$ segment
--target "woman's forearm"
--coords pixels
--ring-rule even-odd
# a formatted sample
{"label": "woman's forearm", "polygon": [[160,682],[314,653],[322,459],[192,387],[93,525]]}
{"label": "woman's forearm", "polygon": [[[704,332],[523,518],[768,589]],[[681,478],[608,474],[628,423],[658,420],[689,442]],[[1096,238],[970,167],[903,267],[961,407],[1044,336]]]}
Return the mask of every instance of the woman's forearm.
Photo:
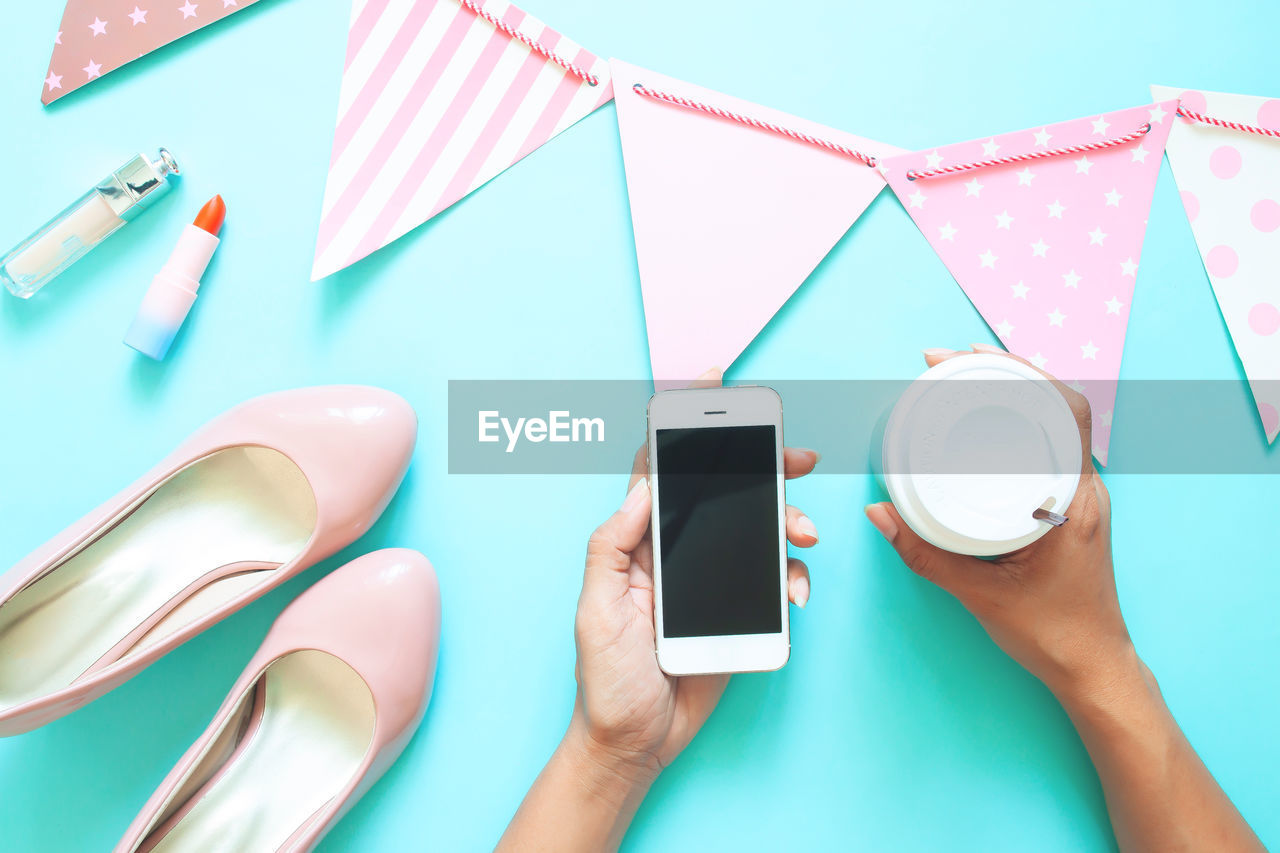
{"label": "woman's forearm", "polygon": [[559,853],[593,853],[616,850],[655,776],[649,769],[619,760],[592,745],[576,714],[564,738],[528,793],[497,847],[498,853],[530,853],[548,851]]}
{"label": "woman's forearm", "polygon": [[1109,666],[1080,679],[1077,683],[1054,690],[1085,744],[1101,780],[1111,820],[1120,848],[1128,853],[1139,851],[1265,851],[1259,840],[1204,765],[1173,718],[1149,669],[1131,648]]}

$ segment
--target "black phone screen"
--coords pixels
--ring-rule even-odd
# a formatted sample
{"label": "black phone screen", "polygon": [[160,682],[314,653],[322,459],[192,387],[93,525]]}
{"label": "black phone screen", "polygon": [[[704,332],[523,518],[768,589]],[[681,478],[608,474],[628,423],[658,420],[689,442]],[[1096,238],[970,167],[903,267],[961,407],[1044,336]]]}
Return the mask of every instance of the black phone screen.
{"label": "black phone screen", "polygon": [[664,636],[674,638],[781,632],[778,499],[775,426],[769,424],[731,427],[656,429],[656,459]]}

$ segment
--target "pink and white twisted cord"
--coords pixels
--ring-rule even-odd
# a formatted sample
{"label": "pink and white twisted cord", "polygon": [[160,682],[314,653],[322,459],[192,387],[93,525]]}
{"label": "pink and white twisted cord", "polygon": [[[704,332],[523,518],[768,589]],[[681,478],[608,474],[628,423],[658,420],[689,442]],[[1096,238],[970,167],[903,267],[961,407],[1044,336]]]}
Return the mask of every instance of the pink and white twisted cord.
{"label": "pink and white twisted cord", "polygon": [[650,98],[733,121],[755,128],[767,131],[853,158],[870,167],[877,166],[876,158],[847,146],[762,120],[736,113],[669,93],[650,89],[637,82],[632,88],[635,92]]}
{"label": "pink and white twisted cord", "polygon": [[1275,138],[1280,138],[1280,130],[1259,127],[1209,116],[1191,111],[1179,106],[1176,112],[1178,116],[1197,122],[1228,129]]}
{"label": "pink and white twisted cord", "polygon": [[1080,154],[1107,149],[1123,145],[1140,138],[1150,131],[1151,127],[1150,123],[1144,123],[1140,128],[1126,135],[1098,141],[1028,153],[1016,154],[925,170],[910,170],[905,174],[908,180],[915,180],[960,173],[993,166],[1006,165],[1072,154]]}
{"label": "pink and white twisted cord", "polygon": [[592,86],[596,86],[600,83],[598,77],[587,70],[573,63],[549,49],[536,40],[514,28],[510,27],[499,18],[483,9],[482,6],[472,0],[458,0],[461,6],[469,10],[510,37],[524,44],[536,52]]}

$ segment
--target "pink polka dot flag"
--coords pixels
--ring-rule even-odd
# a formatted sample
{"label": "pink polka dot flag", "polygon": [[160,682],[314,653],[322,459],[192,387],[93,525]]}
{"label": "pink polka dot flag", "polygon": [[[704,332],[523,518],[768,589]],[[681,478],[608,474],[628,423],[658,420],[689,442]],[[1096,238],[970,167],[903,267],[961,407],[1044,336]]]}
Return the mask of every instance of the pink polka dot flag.
{"label": "pink polka dot flag", "polygon": [[[1169,136],[1167,155],[1217,302],[1249,381],[1267,441],[1273,443],[1280,431],[1280,140],[1177,118]],[[1280,132],[1280,99],[1151,86],[1155,98],[1179,98],[1187,111]]]}
{"label": "pink polka dot flag", "polygon": [[[1177,102],[1167,101],[888,158],[880,164],[888,183],[979,312],[1007,348],[1086,394],[1094,411],[1093,452],[1099,463],[1106,464],[1124,340],[1151,199]],[[1097,150],[979,168],[949,175],[908,179],[908,170],[930,170],[990,159],[1102,142],[1131,134],[1147,124],[1151,129],[1136,140]]]}
{"label": "pink polka dot flag", "polygon": [[54,46],[42,93],[42,102],[47,104],[164,45],[253,4],[256,0],[162,0],[68,0]]}

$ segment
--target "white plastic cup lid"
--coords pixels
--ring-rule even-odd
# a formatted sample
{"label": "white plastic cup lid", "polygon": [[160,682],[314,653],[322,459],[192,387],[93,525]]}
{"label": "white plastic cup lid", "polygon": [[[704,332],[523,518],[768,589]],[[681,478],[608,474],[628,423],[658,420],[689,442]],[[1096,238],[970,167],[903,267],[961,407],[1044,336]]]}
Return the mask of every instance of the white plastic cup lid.
{"label": "white plastic cup lid", "polygon": [[993,354],[975,354],[948,359],[927,371],[906,390],[889,415],[884,434],[883,467],[886,490],[901,516],[921,538],[949,551],[978,556],[993,556],[1012,552],[1035,541],[1053,526],[1032,516],[1037,507],[1064,513],[1074,496],[1083,459],[1078,425],[1065,399],[1042,375],[1019,361]]}

